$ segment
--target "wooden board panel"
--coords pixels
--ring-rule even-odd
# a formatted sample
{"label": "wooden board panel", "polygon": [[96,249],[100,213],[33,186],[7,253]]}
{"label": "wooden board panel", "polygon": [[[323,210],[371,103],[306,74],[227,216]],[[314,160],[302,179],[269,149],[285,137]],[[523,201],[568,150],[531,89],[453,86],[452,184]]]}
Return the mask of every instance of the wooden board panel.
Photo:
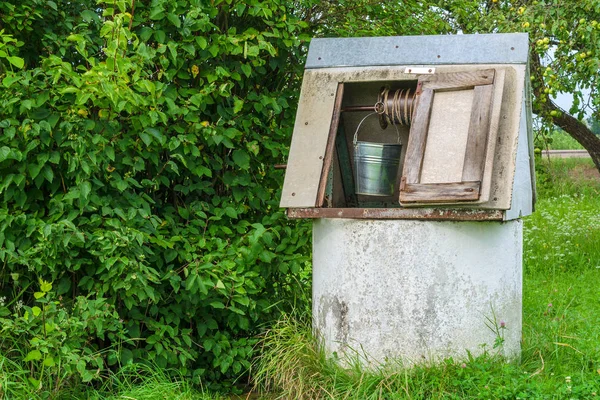
{"label": "wooden board panel", "polygon": [[493,91],[493,85],[484,85],[474,87],[474,93],[473,106],[470,118],[468,139],[466,144],[466,148],[462,178],[463,181],[482,181],[483,168],[486,157],[486,152],[487,142],[490,131],[490,123],[491,107]]}
{"label": "wooden board panel", "polygon": [[341,218],[364,219],[403,219],[426,220],[476,221],[502,221],[504,212],[499,210],[491,210],[471,209],[467,210],[461,209],[428,208],[320,208],[289,208],[287,214],[290,219],[305,218]]}
{"label": "wooden board panel", "polygon": [[316,200],[332,115],[335,102],[335,95],[339,79],[323,79],[323,74],[316,71],[305,71],[291,142],[280,205],[284,207],[314,207]]}
{"label": "wooden board panel", "polygon": [[329,133],[325,153],[321,175],[317,195],[315,207],[323,207],[324,198],[329,176],[331,173],[333,154],[333,150],[335,143],[336,136],[338,131],[344,88],[344,83],[339,83],[337,87],[336,95]]}
{"label": "wooden board panel", "polygon": [[409,203],[413,202],[424,203],[456,202],[465,201],[473,201],[478,199],[481,184],[480,180],[475,182],[440,183],[422,184],[404,184],[401,186],[400,199],[400,203]]}
{"label": "wooden board panel", "polygon": [[429,89],[438,91],[451,90],[459,90],[470,89],[475,86],[492,84],[494,80],[495,72],[493,69],[485,69],[483,70],[451,73],[445,74],[440,74],[426,75],[419,78],[419,82],[421,82]]}
{"label": "wooden board panel", "polygon": [[419,183],[445,183],[462,181],[465,155],[469,138],[470,120],[470,114],[467,110],[471,110],[474,104],[474,90],[461,90],[457,91],[435,92],[425,150]]}
{"label": "wooden board panel", "polygon": [[403,175],[408,183],[417,183],[420,178],[420,174],[430,121],[430,117],[434,95],[434,90],[427,89],[422,91],[418,98],[418,103],[416,107],[416,113],[413,120],[410,132],[407,150],[405,158]]}

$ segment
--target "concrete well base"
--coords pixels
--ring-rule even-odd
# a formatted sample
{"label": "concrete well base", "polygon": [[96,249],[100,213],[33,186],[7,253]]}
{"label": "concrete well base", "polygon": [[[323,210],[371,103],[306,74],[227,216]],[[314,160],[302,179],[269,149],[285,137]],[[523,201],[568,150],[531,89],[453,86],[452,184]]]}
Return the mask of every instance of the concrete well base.
{"label": "concrete well base", "polygon": [[[406,365],[424,362],[435,362],[451,356],[457,359],[466,357],[468,351],[475,355],[480,354],[486,349],[493,353],[498,352],[510,358],[519,357],[522,323],[522,222],[518,220],[506,222],[467,222],[391,220],[317,219],[313,227],[313,326],[324,342],[327,352],[354,357],[366,357],[368,363],[381,363],[391,359],[400,360]],[[502,346],[494,348],[498,331],[504,340]]]}

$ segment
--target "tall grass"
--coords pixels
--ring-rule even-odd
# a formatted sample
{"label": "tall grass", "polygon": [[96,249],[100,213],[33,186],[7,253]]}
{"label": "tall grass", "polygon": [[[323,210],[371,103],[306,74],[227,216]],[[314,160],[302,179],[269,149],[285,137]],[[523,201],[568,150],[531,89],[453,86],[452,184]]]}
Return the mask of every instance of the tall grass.
{"label": "tall grass", "polygon": [[220,400],[224,397],[203,392],[200,388],[194,388],[191,383],[182,376],[177,378],[177,374],[166,371],[156,366],[150,365],[135,364],[124,367],[107,378],[100,387],[94,387],[78,383],[64,385],[58,391],[41,391],[28,381],[29,373],[22,365],[0,355],[0,399],[15,400],[40,400],[44,399],[69,400],[125,400]]}
{"label": "tall grass", "polygon": [[287,317],[265,334],[261,354],[254,367],[253,373],[258,389],[282,399],[551,399],[592,399],[600,394],[600,207],[600,180],[593,172],[591,160],[553,160],[538,167],[539,197],[535,214],[525,219],[524,234],[524,277],[522,357],[519,361],[509,362],[491,354],[459,360],[448,359],[438,365],[403,368],[400,361],[366,371],[356,362],[345,368],[326,356],[319,341],[312,336],[308,317]]}
{"label": "tall grass", "polygon": [[554,130],[547,138],[547,145],[548,149],[555,150],[576,150],[583,149],[583,146],[567,133],[561,130]]}
{"label": "tall grass", "polygon": [[177,374],[169,374],[157,366],[136,364],[125,367],[114,374],[97,390],[90,390],[87,397],[91,400],[120,400],[124,399],[147,400],[207,400],[216,399],[218,398],[198,391],[182,376],[178,378],[174,379]]}
{"label": "tall grass", "polygon": [[586,195],[591,196],[600,196],[600,175],[596,170],[591,158],[560,158],[536,157],[536,178],[538,193],[538,198],[541,202],[536,206],[542,210],[545,206],[544,200],[548,200],[552,202],[552,199],[563,195],[572,196]]}

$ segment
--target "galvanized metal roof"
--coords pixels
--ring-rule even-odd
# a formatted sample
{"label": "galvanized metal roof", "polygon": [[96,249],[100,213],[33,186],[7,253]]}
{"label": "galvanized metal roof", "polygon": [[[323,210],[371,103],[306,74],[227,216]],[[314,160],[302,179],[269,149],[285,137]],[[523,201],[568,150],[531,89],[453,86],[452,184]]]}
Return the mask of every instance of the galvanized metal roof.
{"label": "galvanized metal roof", "polygon": [[366,37],[362,38],[316,38],[311,41],[305,68],[309,69],[320,68],[397,65],[476,64],[526,64],[528,60],[529,41],[527,33],[507,33],[499,34],[451,35],[419,36]]}

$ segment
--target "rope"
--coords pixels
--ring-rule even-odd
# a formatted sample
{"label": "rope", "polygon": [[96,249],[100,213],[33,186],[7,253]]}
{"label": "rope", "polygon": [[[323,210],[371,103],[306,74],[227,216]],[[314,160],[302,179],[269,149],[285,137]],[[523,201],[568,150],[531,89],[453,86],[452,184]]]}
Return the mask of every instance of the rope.
{"label": "rope", "polygon": [[383,114],[386,121],[394,125],[407,126],[411,124],[412,120],[412,115],[414,111],[416,91],[412,89],[400,89],[396,90],[391,93],[389,87],[384,87],[378,96],[377,105],[382,104],[383,105],[381,114]]}

